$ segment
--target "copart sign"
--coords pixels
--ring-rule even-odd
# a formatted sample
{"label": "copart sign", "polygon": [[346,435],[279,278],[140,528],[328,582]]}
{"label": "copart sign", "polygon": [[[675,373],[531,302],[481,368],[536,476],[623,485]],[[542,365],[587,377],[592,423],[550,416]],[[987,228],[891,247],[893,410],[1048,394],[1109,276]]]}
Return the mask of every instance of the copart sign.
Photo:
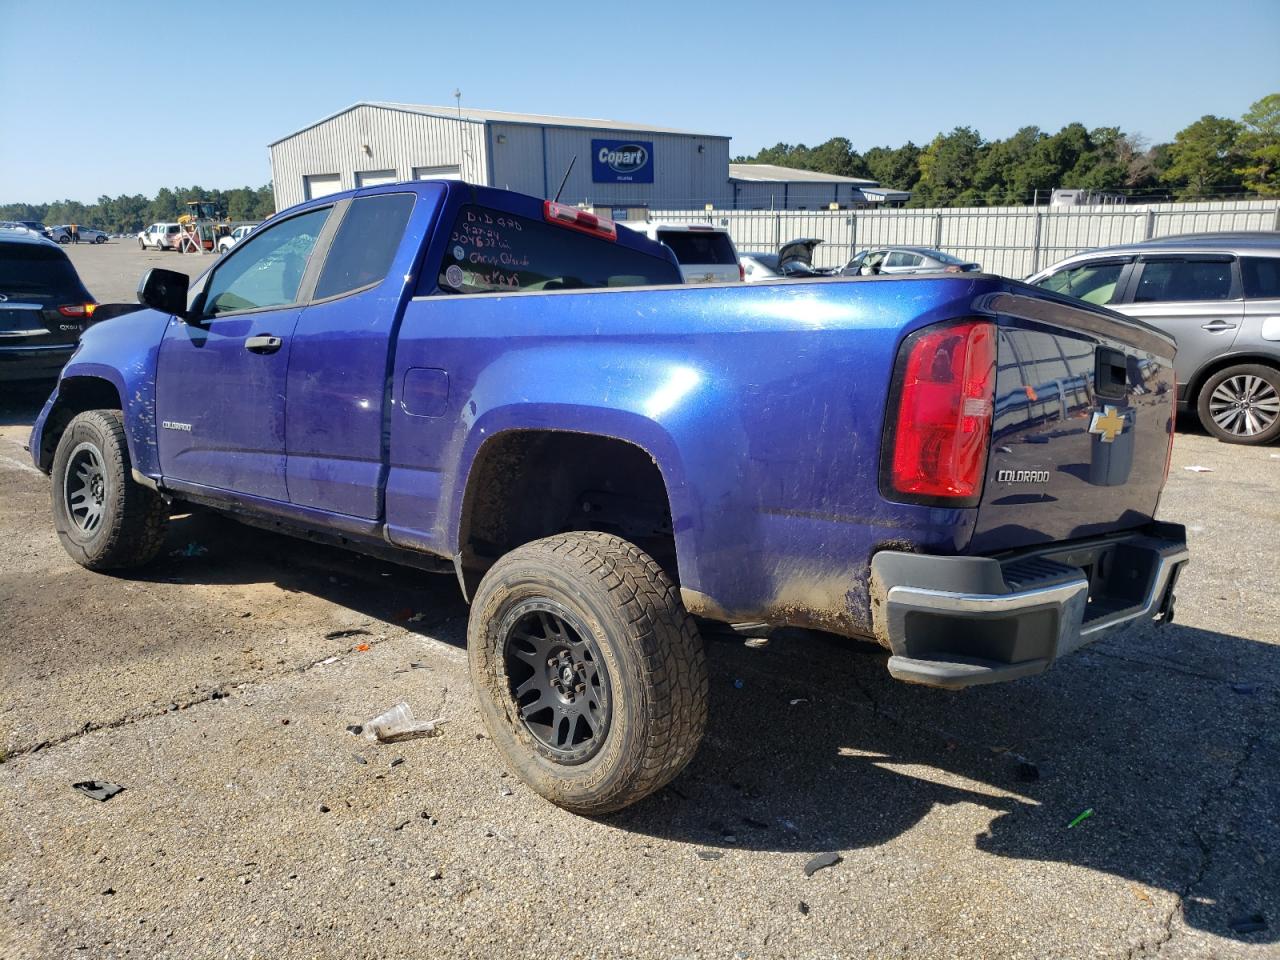
{"label": "copart sign", "polygon": [[652,141],[592,139],[592,151],[593,183],[654,183],[653,146]]}

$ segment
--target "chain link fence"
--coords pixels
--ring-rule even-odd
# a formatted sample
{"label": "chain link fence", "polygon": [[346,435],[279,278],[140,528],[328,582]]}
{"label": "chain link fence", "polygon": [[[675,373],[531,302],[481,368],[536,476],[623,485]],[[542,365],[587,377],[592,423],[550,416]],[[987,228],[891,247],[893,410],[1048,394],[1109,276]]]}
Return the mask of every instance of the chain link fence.
{"label": "chain link fence", "polygon": [[882,246],[920,246],[934,248],[981,264],[986,271],[1020,279],[1067,256],[1095,247],[1142,241],[1156,237],[1205,232],[1280,230],[1280,199],[1097,207],[1010,207],[812,211],[652,210],[648,217],[654,223],[706,223],[727,228],[740,252],[775,252],[781,243],[798,238],[816,238],[824,241],[815,252],[816,267],[843,266],[856,252]]}

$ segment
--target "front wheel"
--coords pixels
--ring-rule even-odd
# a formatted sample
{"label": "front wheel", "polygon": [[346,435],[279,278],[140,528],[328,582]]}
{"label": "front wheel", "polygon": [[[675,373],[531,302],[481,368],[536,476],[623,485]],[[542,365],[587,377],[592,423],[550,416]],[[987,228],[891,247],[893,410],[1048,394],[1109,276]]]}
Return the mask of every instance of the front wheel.
{"label": "front wheel", "polygon": [[90,569],[103,570],[139,566],[154,558],[163,544],[168,511],[161,495],[133,481],[121,411],[115,410],[89,410],[73,418],[57,444],[52,471],[52,504],[55,526],[63,546],[76,562]]}
{"label": "front wheel", "polygon": [[473,601],[468,630],[469,661],[483,719],[493,741],[518,776],[544,798],[577,814],[600,815],[620,810],[668,784],[693,757],[704,733],[707,713],[708,679],[704,648],[673,584],[653,559],[629,542],[602,532],[565,533],[521,546],[498,561],[484,577]]}
{"label": "front wheel", "polygon": [[107,237],[103,235],[95,237],[94,244],[101,244],[106,243]]}
{"label": "front wheel", "polygon": [[1221,370],[1206,381],[1198,396],[1198,413],[1202,425],[1218,439],[1231,443],[1255,445],[1265,444],[1280,438],[1280,369],[1258,364],[1242,364]]}

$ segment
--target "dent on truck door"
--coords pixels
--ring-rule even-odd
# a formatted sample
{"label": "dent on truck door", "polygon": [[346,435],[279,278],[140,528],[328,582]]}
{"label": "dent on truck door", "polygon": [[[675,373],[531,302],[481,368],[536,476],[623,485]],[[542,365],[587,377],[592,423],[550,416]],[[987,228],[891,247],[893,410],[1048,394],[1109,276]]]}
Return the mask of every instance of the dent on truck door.
{"label": "dent on truck door", "polygon": [[195,305],[200,315],[195,322],[171,319],[160,347],[157,378],[157,434],[161,469],[166,478],[287,502],[284,435],[285,387],[292,340],[309,263],[331,209],[327,207],[296,215],[252,236],[225,258],[210,275]]}

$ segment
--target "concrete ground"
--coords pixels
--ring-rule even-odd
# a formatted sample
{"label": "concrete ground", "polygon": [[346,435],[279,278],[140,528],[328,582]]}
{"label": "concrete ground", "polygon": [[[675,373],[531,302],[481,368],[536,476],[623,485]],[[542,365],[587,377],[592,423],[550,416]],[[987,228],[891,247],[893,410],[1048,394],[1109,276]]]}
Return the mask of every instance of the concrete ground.
{"label": "concrete ground", "polygon": [[[1136,628],[1088,647],[1037,678],[953,695],[891,681],[879,649],[802,631],[786,632],[762,648],[711,638],[712,722],[701,753],[669,788],[624,813],[594,822],[559,811],[510,777],[483,732],[468,685],[464,643],[466,612],[454,582],[242,527],[207,513],[175,518],[161,561],[132,576],[95,575],[69,561],[51,529],[48,480],[28,466],[21,444],[43,396],[5,391],[0,412],[0,957],[12,957],[973,957],[1267,957],[1280,955],[1280,601],[1273,586],[1280,535],[1280,449],[1228,447],[1193,431],[1179,435],[1162,515],[1189,524],[1193,564],[1180,581],[1177,625]],[[212,259],[150,254],[118,243],[71,251],[91,290],[105,301],[149,262],[205,268]],[[444,736],[384,747],[346,731],[403,698],[422,716],[448,716]],[[126,790],[103,804],[71,788],[87,778],[119,782]],[[826,851],[843,859],[807,878],[805,862]]]}

